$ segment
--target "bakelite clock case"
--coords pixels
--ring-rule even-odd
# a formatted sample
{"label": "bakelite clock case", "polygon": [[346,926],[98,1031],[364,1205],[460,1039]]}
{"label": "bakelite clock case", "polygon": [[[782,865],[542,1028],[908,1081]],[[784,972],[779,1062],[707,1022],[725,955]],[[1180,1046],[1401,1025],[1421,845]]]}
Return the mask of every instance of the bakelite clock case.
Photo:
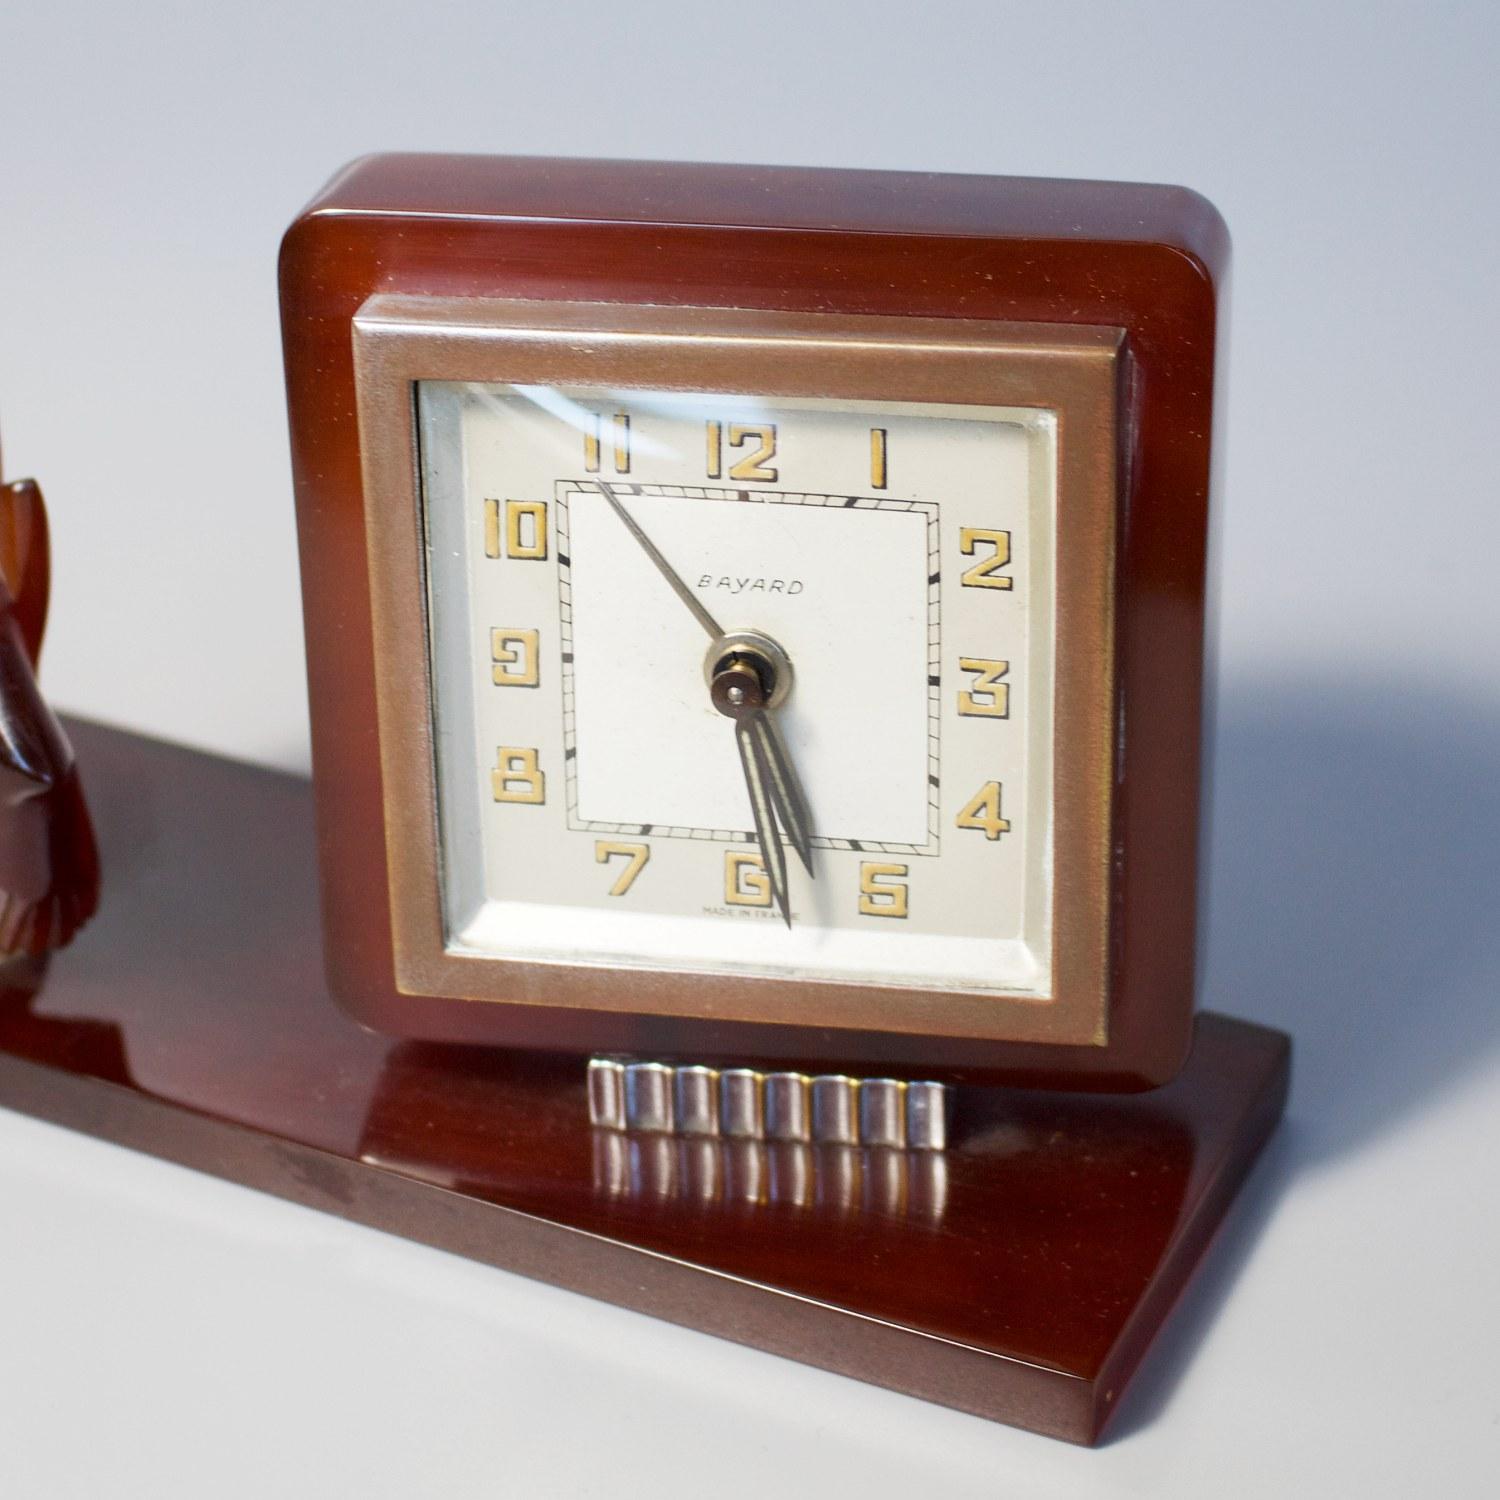
{"label": "bakelite clock case", "polygon": [[[1223,222],[1204,200],[1180,188],[933,175],[463,157],[381,156],[347,168],[300,217],[283,244],[281,288],[311,690],[315,784],[329,981],[343,1004],[374,1028],[433,1040],[938,1074],[1053,1087],[1134,1090],[1166,1082],[1187,1055],[1192,1022],[1216,334],[1228,247]],[[445,951],[439,907],[430,692],[426,671],[413,392],[417,379],[589,384],[1041,407],[1057,412],[1055,763],[1052,994],[1041,1001],[796,979],[464,958]]]}

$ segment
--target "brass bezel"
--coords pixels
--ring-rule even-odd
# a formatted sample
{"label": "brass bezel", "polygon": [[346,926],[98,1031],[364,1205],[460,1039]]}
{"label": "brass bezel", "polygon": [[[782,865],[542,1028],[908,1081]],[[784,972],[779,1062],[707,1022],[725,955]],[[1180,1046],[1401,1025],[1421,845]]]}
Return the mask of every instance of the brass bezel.
{"label": "brass bezel", "polygon": [[[729,309],[375,295],[362,306],[353,323],[395,973],[401,993],[495,1003],[1022,1042],[1103,1046],[1108,1040],[1111,817],[1115,736],[1114,595],[1123,331],[1112,327],[786,313]],[[624,387],[1042,408],[1057,413],[1057,462],[1052,996],[885,987],[846,981],[654,970],[448,953],[443,933],[422,514],[413,391],[418,380]]]}

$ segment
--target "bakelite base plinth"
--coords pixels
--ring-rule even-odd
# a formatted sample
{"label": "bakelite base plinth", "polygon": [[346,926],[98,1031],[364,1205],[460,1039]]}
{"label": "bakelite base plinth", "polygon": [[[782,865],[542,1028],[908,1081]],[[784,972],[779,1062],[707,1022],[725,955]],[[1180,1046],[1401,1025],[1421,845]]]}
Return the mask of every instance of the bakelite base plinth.
{"label": "bakelite base plinth", "polygon": [[304,782],[86,724],[69,725],[98,819],[106,875],[100,914],[74,945],[45,965],[10,965],[0,995],[0,1103],[432,1245],[829,1369],[1075,1442],[1093,1442],[1283,1107],[1290,1047],[1282,1034],[1214,1015],[1200,1016],[1191,1062],[1171,1086],[1130,1098],[961,1089],[948,1153],[623,1137],[589,1128],[580,1059],[401,1043],[364,1031],[334,1008],[322,979],[310,788]]}

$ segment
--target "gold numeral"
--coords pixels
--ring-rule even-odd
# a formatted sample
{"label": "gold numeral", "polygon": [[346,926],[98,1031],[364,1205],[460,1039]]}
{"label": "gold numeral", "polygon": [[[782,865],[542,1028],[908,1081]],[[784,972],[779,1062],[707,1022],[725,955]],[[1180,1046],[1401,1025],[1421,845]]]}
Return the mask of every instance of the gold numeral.
{"label": "gold numeral", "polygon": [[545,802],[545,776],[538,766],[538,751],[534,748],[501,747],[497,751],[496,765],[490,774],[494,801],[539,805]]}
{"label": "gold numeral", "polygon": [[498,686],[536,687],[539,682],[539,631],[535,629],[523,629],[511,627],[491,628],[492,681]]}
{"label": "gold numeral", "polygon": [[771,887],[761,854],[730,850],[725,854],[725,903],[732,905],[768,908],[771,904]]}
{"label": "gold numeral", "polygon": [[[522,501],[507,499],[506,504],[506,553],[511,559],[544,560],[548,555],[547,522],[547,501]],[[530,540],[525,539],[529,529]]]}
{"label": "gold numeral", "polygon": [[956,825],[961,829],[972,829],[982,831],[989,840],[996,840],[1011,829],[1011,823],[1001,816],[1001,784],[995,780],[984,784],[957,816]]}
{"label": "gold numeral", "polygon": [[984,557],[961,575],[962,585],[1009,590],[1013,589],[1013,578],[999,575],[999,570],[1009,565],[1011,560],[1011,532],[979,528],[960,528],[960,552],[965,555],[976,555],[976,546],[983,544],[993,547],[993,554]]}
{"label": "gold numeral", "polygon": [[[728,442],[730,447],[741,448],[753,441],[759,445],[754,451],[731,465],[728,476],[733,480],[775,482],[779,471],[768,463],[776,454],[776,428],[774,424],[766,425],[730,424],[728,431]],[[706,424],[706,468],[708,478],[720,478],[723,473],[724,426],[720,421],[709,420]]]}
{"label": "gold numeral", "polygon": [[612,897],[624,896],[649,860],[650,850],[648,845],[607,841],[596,841],[595,853],[596,863],[605,864],[614,856],[626,857],[627,865],[615,880],[608,893]]}
{"label": "gold numeral", "polygon": [[[505,549],[503,555],[501,545],[500,500],[487,498],[484,502],[484,544],[486,557],[497,559],[504,555],[514,559],[544,560],[548,555],[547,534],[547,502],[505,500]],[[525,539],[529,529],[530,540]]]}
{"label": "gold numeral", "polygon": [[860,894],[858,910],[863,915],[905,919],[908,915],[908,887],[905,883],[909,873],[907,864],[862,862],[860,868]]}
{"label": "gold numeral", "polygon": [[978,674],[978,679],[970,689],[960,691],[958,695],[958,713],[965,716],[1009,717],[1009,685],[1000,681],[1009,672],[1009,662],[974,658],[959,658],[960,671]]}
{"label": "gold numeral", "polygon": [[776,455],[777,430],[775,425],[751,425],[731,424],[728,433],[729,446],[736,448],[743,447],[753,440],[759,445],[753,452],[730,466],[729,477],[734,480],[776,482],[779,471],[768,463]]}
{"label": "gold numeral", "polygon": [[[617,413],[613,418],[613,461],[615,472],[622,474],[629,473],[631,464],[630,417],[625,413]],[[584,433],[584,459],[586,472],[595,473],[600,472],[601,458],[601,419],[595,415]]]}
{"label": "gold numeral", "polygon": [[870,434],[871,446],[870,463],[872,488],[885,489],[887,485],[887,448],[888,434],[887,429],[872,428]]}

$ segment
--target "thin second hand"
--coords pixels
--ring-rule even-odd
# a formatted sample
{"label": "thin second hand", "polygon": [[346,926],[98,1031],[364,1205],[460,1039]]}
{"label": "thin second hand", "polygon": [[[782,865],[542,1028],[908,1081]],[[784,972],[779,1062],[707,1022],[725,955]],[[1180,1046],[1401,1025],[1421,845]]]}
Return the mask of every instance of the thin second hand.
{"label": "thin second hand", "polygon": [[667,581],[712,639],[719,639],[723,634],[721,627],[671,566],[615,495],[611,486],[600,480],[594,480],[597,486],[615,512]]}

